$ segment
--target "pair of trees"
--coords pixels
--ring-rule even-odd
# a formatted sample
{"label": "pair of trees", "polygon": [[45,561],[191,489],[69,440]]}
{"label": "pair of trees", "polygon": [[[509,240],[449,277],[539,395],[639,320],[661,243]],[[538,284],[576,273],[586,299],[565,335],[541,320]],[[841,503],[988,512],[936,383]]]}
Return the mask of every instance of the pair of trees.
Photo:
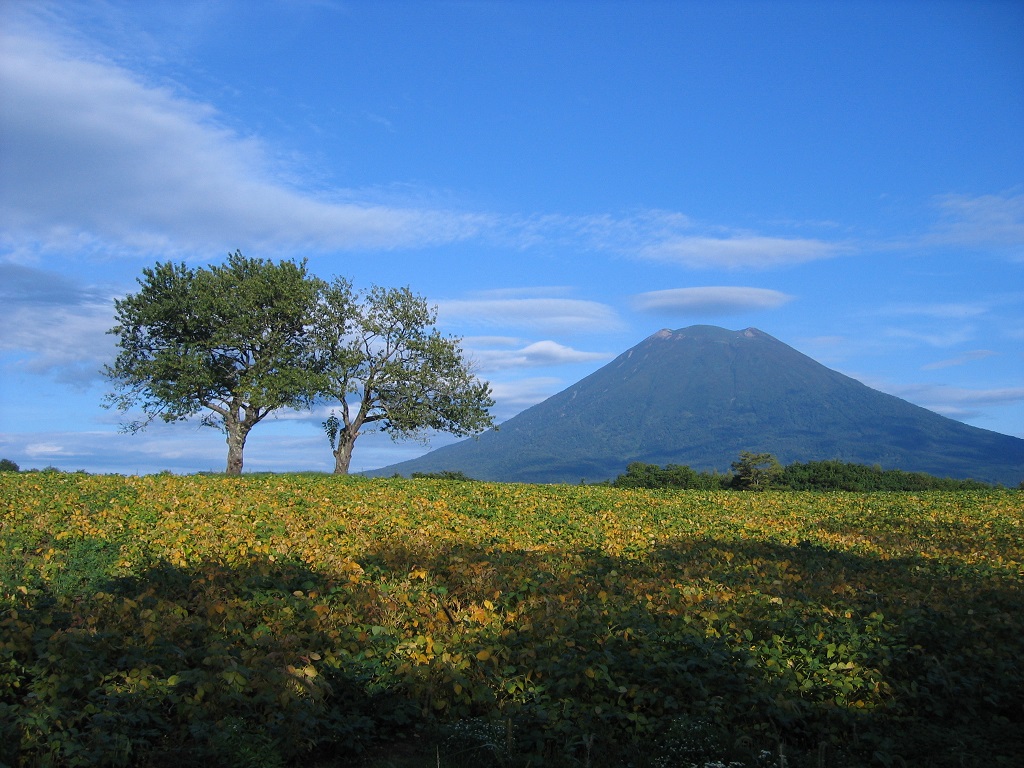
{"label": "pair of trees", "polygon": [[356,439],[369,424],[397,439],[419,437],[431,429],[467,436],[492,427],[490,386],[475,376],[455,337],[442,336],[434,327],[437,312],[409,290],[374,287],[362,296],[343,277],[327,282],[308,273],[306,262],[249,259],[236,250],[223,265],[194,269],[182,264],[160,263],[143,271],[139,291],[115,302],[116,325],[109,332],[118,336],[118,357],[103,371],[114,387],[104,403],[125,413],[140,407],[143,417],[123,424],[126,431],[137,432],[158,418],[169,423],[202,414],[202,424],[222,428],[228,444],[227,474],[242,472],[244,445],[251,430],[271,413],[284,408],[303,409],[318,403],[336,403],[339,409],[324,423],[335,459],[335,473],[347,473]]}

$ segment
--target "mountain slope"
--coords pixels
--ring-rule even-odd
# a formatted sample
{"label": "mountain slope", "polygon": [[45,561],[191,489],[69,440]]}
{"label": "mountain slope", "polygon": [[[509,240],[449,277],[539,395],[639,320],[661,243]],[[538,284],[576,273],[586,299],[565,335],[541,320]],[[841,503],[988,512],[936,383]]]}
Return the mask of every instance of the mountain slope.
{"label": "mountain slope", "polygon": [[630,461],[688,465],[699,470],[727,470],[741,450],[772,453],[783,463],[832,459],[1015,485],[1024,478],[1024,440],[969,426],[870,388],[826,367],[763,332],[752,328],[735,332],[711,326],[694,326],[676,331],[661,330],[589,376],[502,424],[499,429],[431,452],[422,457],[368,473],[372,475],[456,470],[478,479],[530,482],[572,482],[601,480],[619,475]]}

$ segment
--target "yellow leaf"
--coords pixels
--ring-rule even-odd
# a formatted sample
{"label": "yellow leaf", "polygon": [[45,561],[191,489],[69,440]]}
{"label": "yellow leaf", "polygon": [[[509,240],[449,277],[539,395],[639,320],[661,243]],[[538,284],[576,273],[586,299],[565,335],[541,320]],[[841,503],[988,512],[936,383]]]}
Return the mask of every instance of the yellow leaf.
{"label": "yellow leaf", "polygon": [[490,650],[485,649],[480,651],[476,654],[476,658],[481,661],[487,661],[491,656]]}

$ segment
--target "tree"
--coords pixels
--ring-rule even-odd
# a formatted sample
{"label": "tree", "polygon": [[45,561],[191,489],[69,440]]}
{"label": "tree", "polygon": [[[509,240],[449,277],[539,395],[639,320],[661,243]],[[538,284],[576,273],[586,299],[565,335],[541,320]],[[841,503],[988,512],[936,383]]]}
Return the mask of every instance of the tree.
{"label": "tree", "polygon": [[0,472],[19,472],[19,468],[18,464],[13,461],[5,458],[0,460]]}
{"label": "tree", "polygon": [[747,490],[762,490],[770,486],[773,481],[782,471],[782,467],[773,455],[769,453],[752,453],[748,451],[740,451],[738,462],[733,462],[731,466],[735,473],[734,482],[735,487]]}
{"label": "tree", "polygon": [[107,396],[106,405],[126,412],[139,405],[145,418],[124,424],[125,431],[138,432],[158,417],[166,422],[184,420],[205,410],[202,425],[221,427],[228,443],[227,474],[241,474],[245,441],[253,427],[276,409],[302,406],[310,401],[310,355],[306,331],[321,281],[307,276],[306,263],[282,262],[246,258],[237,250],[224,265],[193,269],[184,264],[160,263],[143,271],[140,291],[115,302],[117,325],[108,332],[119,336],[119,353],[113,365],[103,368],[116,389]]}
{"label": "tree", "polygon": [[459,339],[442,336],[434,327],[437,311],[407,288],[393,289],[374,287],[364,296],[357,295],[348,281],[339,278],[322,287],[313,333],[319,378],[318,397],[340,403],[340,416],[333,412],[323,424],[335,459],[335,474],[348,474],[354,443],[367,425],[372,425],[396,439],[422,438],[430,429],[468,437],[494,425],[488,409],[494,405],[489,384],[476,378],[459,345]]}
{"label": "tree", "polygon": [[620,475],[611,483],[614,487],[625,488],[669,489],[700,489],[707,490],[723,488],[723,479],[732,479],[724,475],[711,474],[707,472],[698,472],[687,465],[669,464],[662,468],[657,465],[640,462],[628,463],[626,473]]}

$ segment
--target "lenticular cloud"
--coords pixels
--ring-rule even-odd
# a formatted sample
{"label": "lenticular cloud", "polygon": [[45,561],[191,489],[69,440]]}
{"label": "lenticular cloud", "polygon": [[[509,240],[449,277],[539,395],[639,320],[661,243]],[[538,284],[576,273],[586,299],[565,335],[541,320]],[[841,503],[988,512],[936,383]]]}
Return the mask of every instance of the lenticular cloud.
{"label": "lenticular cloud", "polygon": [[699,287],[662,290],[639,294],[633,298],[633,307],[639,311],[656,314],[681,316],[704,315],[730,315],[754,310],[775,309],[790,301],[793,297],[775,290],[750,287]]}

